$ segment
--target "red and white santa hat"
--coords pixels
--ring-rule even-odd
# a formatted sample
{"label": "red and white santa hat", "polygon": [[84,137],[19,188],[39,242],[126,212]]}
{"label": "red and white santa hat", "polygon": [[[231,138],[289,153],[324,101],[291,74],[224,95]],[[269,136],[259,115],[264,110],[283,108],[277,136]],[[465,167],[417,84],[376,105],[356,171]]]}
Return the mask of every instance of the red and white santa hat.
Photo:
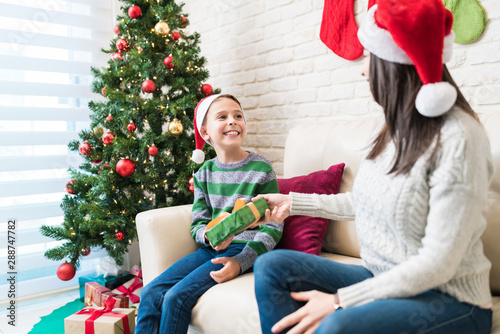
{"label": "red and white santa hat", "polygon": [[416,108],[421,115],[428,117],[438,117],[447,112],[455,103],[457,96],[457,90],[447,82],[442,82],[442,65],[451,59],[453,43],[456,34],[452,31],[453,17],[451,12],[445,8],[442,0],[377,0],[377,3],[370,8],[365,19],[358,32],[358,37],[362,45],[373,54],[380,58],[391,62],[414,65],[423,85],[416,97]]}
{"label": "red and white santa hat", "polygon": [[215,94],[204,98],[199,102],[195,109],[194,114],[194,122],[195,146],[196,148],[193,152],[192,156],[192,160],[196,163],[200,164],[204,162],[205,156],[204,152],[202,150],[204,146],[205,142],[211,145],[209,141],[206,141],[204,139],[201,135],[201,127],[208,110],[213,102],[217,97],[221,96],[221,94]]}

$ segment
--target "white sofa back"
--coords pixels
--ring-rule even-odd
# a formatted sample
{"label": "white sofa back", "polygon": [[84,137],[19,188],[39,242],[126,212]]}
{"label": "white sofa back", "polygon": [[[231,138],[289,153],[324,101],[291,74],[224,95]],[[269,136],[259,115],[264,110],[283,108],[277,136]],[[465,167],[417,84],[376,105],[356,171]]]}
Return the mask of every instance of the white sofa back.
{"label": "white sofa back", "polygon": [[[367,147],[382,116],[374,116],[370,115],[330,121],[320,124],[314,124],[297,127],[291,130],[287,138],[284,160],[284,178],[308,174],[314,171],[326,169],[332,165],[345,162],[345,167],[340,192],[346,192],[351,191],[354,178],[358,170],[363,150]],[[486,209],[486,214],[488,225],[483,237],[485,253],[492,263],[490,286],[494,294],[500,294],[500,132],[500,112],[480,114],[481,120],[487,131],[491,145],[495,167],[495,172],[493,181],[490,187],[488,207]],[[324,240],[324,249],[329,252],[345,255],[359,257],[359,248],[354,223],[345,221],[331,221]]]}

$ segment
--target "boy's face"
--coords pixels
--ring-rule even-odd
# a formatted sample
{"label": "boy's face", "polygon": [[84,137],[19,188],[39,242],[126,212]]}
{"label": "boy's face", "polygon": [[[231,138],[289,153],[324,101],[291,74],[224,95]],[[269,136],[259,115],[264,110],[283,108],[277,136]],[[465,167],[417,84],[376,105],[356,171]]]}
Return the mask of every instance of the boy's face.
{"label": "boy's face", "polygon": [[205,121],[201,128],[200,133],[205,140],[209,140],[214,148],[229,149],[236,148],[240,148],[244,139],[246,136],[246,125],[243,113],[238,103],[231,99],[227,98],[222,98],[213,102],[208,111],[205,117]]}

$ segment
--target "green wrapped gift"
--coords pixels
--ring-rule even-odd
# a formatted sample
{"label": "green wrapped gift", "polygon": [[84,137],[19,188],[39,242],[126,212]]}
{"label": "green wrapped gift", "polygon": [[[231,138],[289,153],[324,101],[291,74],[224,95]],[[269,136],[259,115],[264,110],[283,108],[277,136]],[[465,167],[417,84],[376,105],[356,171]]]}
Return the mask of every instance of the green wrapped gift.
{"label": "green wrapped gift", "polygon": [[[215,219],[207,225],[206,236],[213,247],[217,246],[229,237],[242,231],[258,220],[265,215],[266,209],[270,209],[264,197],[243,206],[237,202],[235,205],[235,210],[230,214],[226,213],[226,215]],[[244,198],[237,201],[243,200],[244,203]]]}

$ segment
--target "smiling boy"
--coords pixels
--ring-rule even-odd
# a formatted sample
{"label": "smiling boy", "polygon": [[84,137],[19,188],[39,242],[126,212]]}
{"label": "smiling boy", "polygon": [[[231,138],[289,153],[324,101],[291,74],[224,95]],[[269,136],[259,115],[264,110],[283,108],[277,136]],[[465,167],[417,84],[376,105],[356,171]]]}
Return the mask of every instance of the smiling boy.
{"label": "smiling boy", "polygon": [[194,176],[194,199],[192,214],[191,234],[200,248],[177,262],[143,288],[136,326],[140,333],[187,333],[192,309],[201,295],[214,285],[225,282],[251,270],[258,256],[273,249],[281,238],[283,224],[270,222],[245,230],[226,240],[214,248],[207,240],[205,236],[207,224],[223,212],[231,213],[237,198],[245,198],[248,202],[258,194],[279,192],[275,174],[269,161],[256,153],[246,151],[241,147],[247,132],[247,125],[241,105],[234,96],[227,94],[216,94],[203,99],[196,108],[194,121],[196,145],[196,150],[191,158],[198,163],[204,162],[203,146],[205,142],[214,147],[217,156],[203,164]]}

